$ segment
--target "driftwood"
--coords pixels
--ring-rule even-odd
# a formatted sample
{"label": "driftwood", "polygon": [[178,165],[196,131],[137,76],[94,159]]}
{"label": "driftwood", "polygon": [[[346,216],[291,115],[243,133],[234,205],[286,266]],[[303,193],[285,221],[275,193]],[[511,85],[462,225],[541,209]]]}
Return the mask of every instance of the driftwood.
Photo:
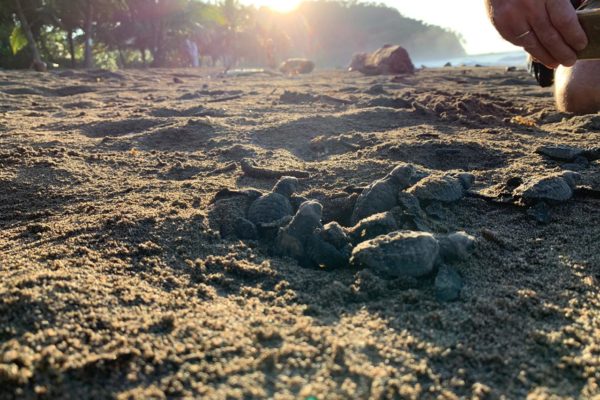
{"label": "driftwood", "polygon": [[294,170],[275,170],[256,166],[254,162],[248,159],[244,159],[240,161],[240,164],[243,172],[246,176],[261,179],[278,179],[284,176],[290,176],[303,179],[304,178],[309,178],[310,174],[306,171]]}
{"label": "driftwood", "polygon": [[224,73],[223,77],[227,76],[228,77],[245,77],[258,75],[263,74],[270,76],[281,76],[281,74],[267,69],[237,69],[235,70],[229,70]]}
{"label": "driftwood", "polygon": [[234,171],[237,169],[237,164],[234,162],[232,162],[227,164],[223,167],[215,169],[205,174],[205,176],[217,175],[229,172]]}
{"label": "driftwood", "polygon": [[219,97],[221,98],[210,99],[205,102],[210,103],[224,102],[238,99],[244,97],[241,95],[231,95],[233,96]]}

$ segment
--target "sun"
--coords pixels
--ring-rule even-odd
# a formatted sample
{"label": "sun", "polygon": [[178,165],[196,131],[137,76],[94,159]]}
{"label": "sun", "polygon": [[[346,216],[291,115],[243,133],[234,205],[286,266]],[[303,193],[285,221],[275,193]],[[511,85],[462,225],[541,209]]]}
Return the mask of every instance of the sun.
{"label": "sun", "polygon": [[256,0],[252,3],[259,7],[264,6],[269,8],[275,11],[283,13],[287,13],[292,11],[296,9],[300,4],[301,0]]}

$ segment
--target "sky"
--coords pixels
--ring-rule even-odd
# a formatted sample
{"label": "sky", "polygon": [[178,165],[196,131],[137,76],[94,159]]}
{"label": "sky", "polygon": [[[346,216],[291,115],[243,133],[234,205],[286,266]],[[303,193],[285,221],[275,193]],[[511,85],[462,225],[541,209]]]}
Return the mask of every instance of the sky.
{"label": "sky", "polygon": [[[502,39],[491,25],[486,16],[484,0],[376,0],[375,3],[383,3],[389,6],[397,8],[405,16],[450,29],[459,33],[463,36],[465,50],[470,54],[482,54],[518,50],[517,48]],[[260,6],[268,6],[281,11],[288,11],[296,6],[301,0],[241,0],[242,3]]]}

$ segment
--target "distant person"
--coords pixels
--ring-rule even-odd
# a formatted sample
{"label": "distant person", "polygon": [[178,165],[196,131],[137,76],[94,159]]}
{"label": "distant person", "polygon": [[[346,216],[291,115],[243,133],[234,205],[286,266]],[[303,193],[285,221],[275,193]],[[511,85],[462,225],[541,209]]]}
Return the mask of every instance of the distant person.
{"label": "distant person", "polygon": [[191,63],[192,67],[197,68],[200,66],[199,55],[198,47],[195,41],[191,40],[188,38],[185,42],[187,52],[191,60]]}
{"label": "distant person", "polygon": [[268,38],[265,42],[264,48],[265,47],[267,66],[271,69],[275,69],[277,66],[277,64],[275,56],[275,44],[272,38]]}
{"label": "distant person", "polygon": [[539,83],[543,86],[555,85],[555,99],[559,110],[578,114],[595,113],[600,111],[600,61],[581,60],[577,61],[576,52],[586,48],[588,39],[578,20],[575,9],[581,6],[596,6],[597,0],[485,0],[489,13],[490,19],[502,37],[512,43],[525,49],[533,58],[533,68]]}

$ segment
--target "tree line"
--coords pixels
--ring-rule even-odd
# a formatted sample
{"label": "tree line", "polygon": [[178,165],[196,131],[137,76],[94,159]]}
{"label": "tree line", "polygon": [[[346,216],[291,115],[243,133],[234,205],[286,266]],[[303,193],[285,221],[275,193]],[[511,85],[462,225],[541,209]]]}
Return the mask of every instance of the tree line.
{"label": "tree line", "polygon": [[193,0],[0,0],[0,68],[23,68],[43,64],[64,68],[93,67],[117,68],[140,67],[178,67],[192,65],[189,45],[196,47],[202,63],[206,65],[220,65],[226,68],[237,66],[273,66],[287,57],[303,57],[312,59],[321,67],[345,66],[355,52],[374,50],[386,43],[400,44],[407,48],[414,58],[422,59],[457,57],[464,54],[460,36],[452,32],[404,17],[396,10],[380,4],[365,3],[354,0],[307,0],[291,13],[281,14],[264,7],[259,9],[241,5],[238,0],[220,0],[216,2]]}

